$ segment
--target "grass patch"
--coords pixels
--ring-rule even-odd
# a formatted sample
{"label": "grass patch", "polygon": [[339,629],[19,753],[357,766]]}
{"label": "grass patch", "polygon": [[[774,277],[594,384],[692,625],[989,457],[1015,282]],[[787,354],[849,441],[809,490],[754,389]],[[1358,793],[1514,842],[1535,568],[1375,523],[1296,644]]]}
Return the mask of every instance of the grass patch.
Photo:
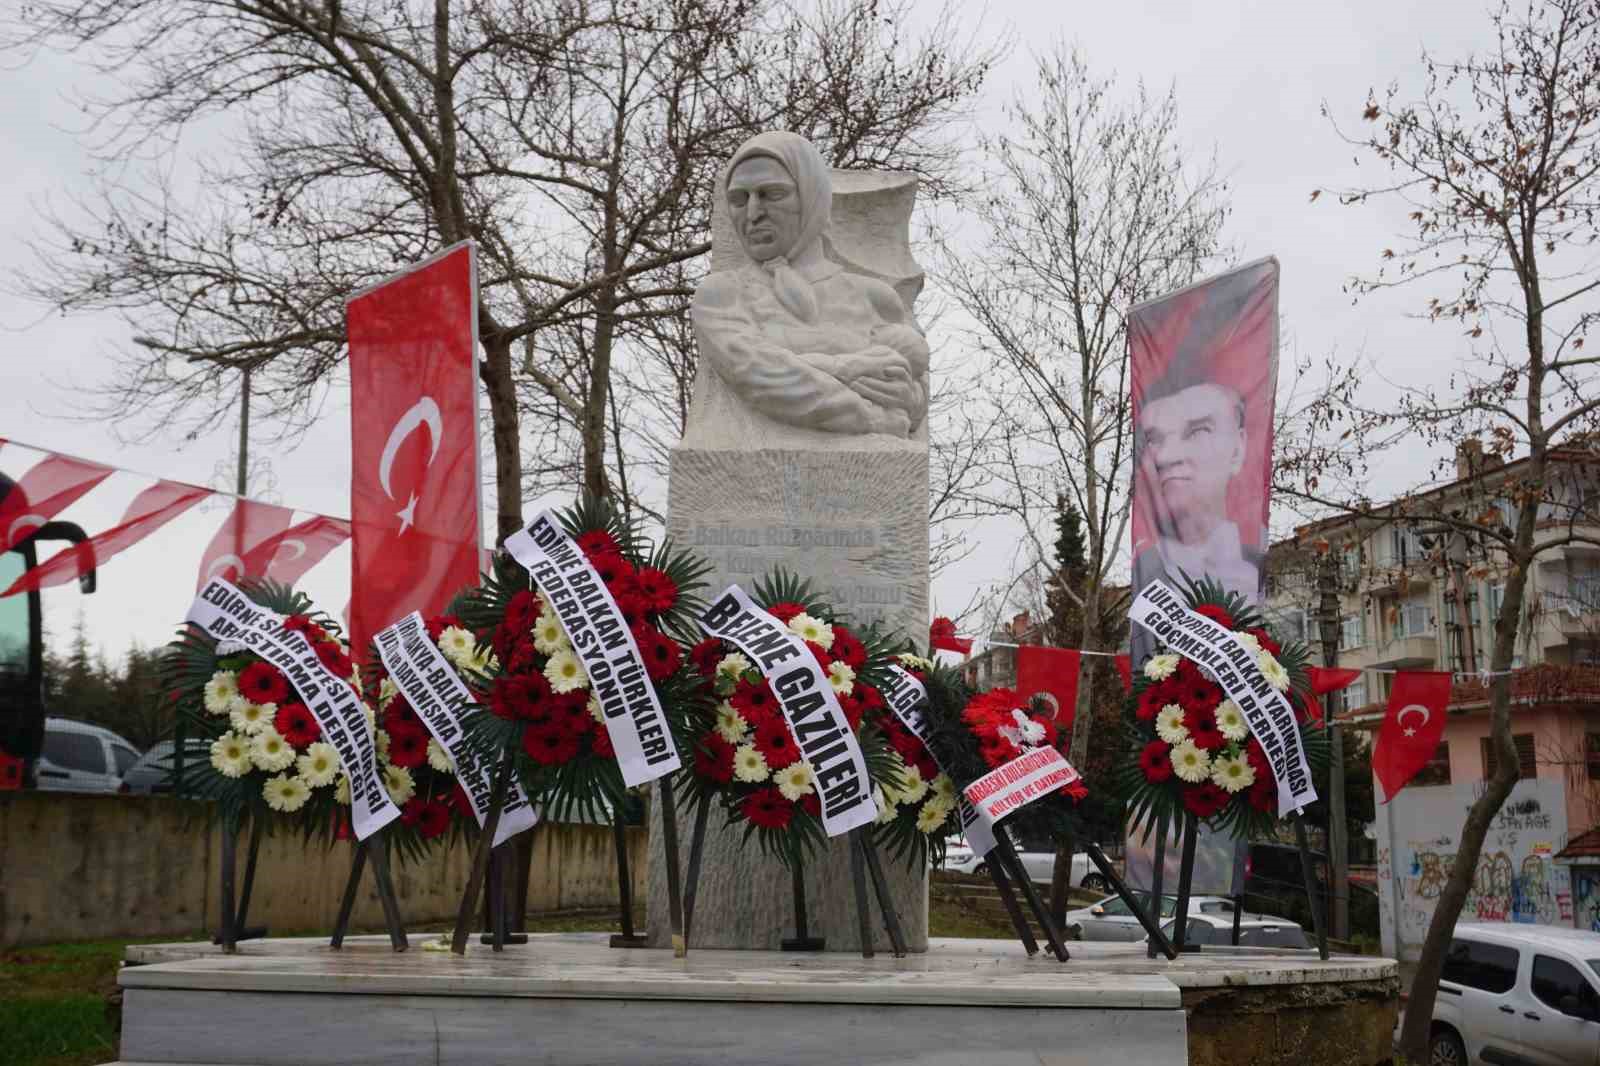
{"label": "grass patch", "polygon": [[85,942],[24,948],[0,954],[0,1066],[86,1066],[115,1059],[117,1046],[116,1024],[106,998],[116,989],[116,974],[127,940]]}

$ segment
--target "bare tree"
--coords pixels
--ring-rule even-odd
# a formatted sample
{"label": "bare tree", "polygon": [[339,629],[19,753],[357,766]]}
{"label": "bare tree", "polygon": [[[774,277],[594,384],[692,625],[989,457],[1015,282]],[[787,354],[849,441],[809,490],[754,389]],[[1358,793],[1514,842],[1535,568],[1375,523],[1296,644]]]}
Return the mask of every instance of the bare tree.
{"label": "bare tree", "polygon": [[[1357,295],[1397,286],[1419,286],[1428,294],[1421,313],[1462,330],[1464,352],[1444,383],[1403,389],[1393,405],[1364,405],[1346,370],[1325,398],[1311,437],[1286,453],[1280,488],[1339,514],[1437,532],[1448,555],[1481,555],[1504,572],[1503,600],[1493,622],[1489,695],[1496,770],[1467,814],[1453,871],[1439,897],[1412,985],[1400,1049],[1411,1062],[1425,1060],[1443,956],[1472,883],[1486,831],[1519,777],[1511,729],[1511,668],[1524,616],[1528,575],[1540,555],[1579,543],[1600,545],[1593,449],[1600,392],[1599,360],[1582,352],[1599,287],[1592,250],[1600,191],[1600,86],[1592,75],[1600,61],[1600,6],[1590,0],[1538,0],[1523,11],[1504,3],[1492,17],[1495,46],[1458,62],[1422,55],[1422,96],[1413,102],[1395,86],[1366,100],[1363,118],[1375,126],[1368,136],[1340,136],[1390,168],[1391,183],[1343,191],[1342,203],[1397,199],[1409,205],[1411,229],[1397,248],[1384,250],[1377,272],[1351,282]],[[1456,445],[1469,439],[1487,442],[1448,485],[1375,506],[1361,492],[1373,458],[1402,446],[1410,456],[1423,444]]]}

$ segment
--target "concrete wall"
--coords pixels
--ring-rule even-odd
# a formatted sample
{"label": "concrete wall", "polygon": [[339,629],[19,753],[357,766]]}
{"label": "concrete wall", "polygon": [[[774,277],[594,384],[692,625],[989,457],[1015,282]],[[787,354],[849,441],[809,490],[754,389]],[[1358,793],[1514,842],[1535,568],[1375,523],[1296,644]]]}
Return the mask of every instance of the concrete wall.
{"label": "concrete wall", "polygon": [[[180,936],[217,928],[220,832],[207,822],[205,805],[159,797],[24,792],[0,794],[0,947],[90,938]],[[280,933],[324,931],[331,927],[349,869],[350,845],[340,843],[329,850],[284,831],[264,840],[248,919]],[[615,846],[609,826],[555,825],[536,828],[529,911],[617,906]],[[423,866],[396,861],[392,868],[403,917],[412,927],[453,922],[470,862],[470,850],[460,846],[435,853]],[[644,829],[629,830],[629,849],[635,900],[645,899],[646,858]],[[357,927],[379,927],[383,917],[368,875],[352,920]],[[241,841],[239,860],[241,878],[245,852]]]}
{"label": "concrete wall", "polygon": [[[1518,782],[1491,826],[1481,852],[1473,887],[1460,917],[1463,922],[1501,922],[1571,926],[1575,918],[1570,872],[1550,860],[1568,841],[1566,781],[1542,776]],[[1461,827],[1482,783],[1408,788],[1377,811],[1380,924],[1383,954],[1406,962],[1417,959],[1441,889],[1453,866]]]}

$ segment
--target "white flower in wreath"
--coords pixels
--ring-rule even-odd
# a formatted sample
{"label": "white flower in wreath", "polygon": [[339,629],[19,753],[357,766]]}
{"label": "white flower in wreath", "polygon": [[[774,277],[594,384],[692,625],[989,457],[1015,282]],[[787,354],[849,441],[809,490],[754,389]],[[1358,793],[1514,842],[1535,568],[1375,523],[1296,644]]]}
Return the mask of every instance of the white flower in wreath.
{"label": "white flower in wreath", "polygon": [[1259,641],[1254,635],[1247,632],[1233,632],[1234,638],[1248,650],[1253,655],[1257,655],[1262,651],[1262,647]]}
{"label": "white flower in wreath", "polygon": [[1273,687],[1280,691],[1287,691],[1292,683],[1288,672],[1277,659],[1269,651],[1263,650],[1258,653],[1257,661],[1263,675]]}
{"label": "white flower in wreath", "polygon": [[935,797],[923,805],[918,814],[916,822],[916,829],[925,834],[937,833],[944,824],[948,816],[950,808]]}
{"label": "white flower in wreath", "polygon": [[1156,720],[1156,731],[1160,739],[1171,745],[1177,745],[1188,739],[1189,735],[1185,722],[1184,712],[1181,706],[1175,703],[1168,703],[1158,714]]}
{"label": "white flower in wreath", "polygon": [[1196,746],[1192,740],[1186,740],[1172,748],[1170,759],[1175,773],[1181,780],[1191,783],[1201,783],[1209,777],[1211,770],[1211,761],[1207,752]]}
{"label": "white flower in wreath", "polygon": [[742,677],[745,672],[751,668],[751,664],[747,657],[737,651],[722,657],[716,667],[716,673],[736,679]]}
{"label": "white flower in wreath", "polygon": [[376,734],[376,715],[373,709],[363,704],[363,712],[368,739],[370,739]]}
{"label": "white flower in wreath", "polygon": [[1233,699],[1224,699],[1218,706],[1215,713],[1215,719],[1220,733],[1226,738],[1234,741],[1243,740],[1248,734],[1248,726],[1238,704]]}
{"label": "white flower in wreath", "polygon": [[464,628],[457,626],[450,626],[443,629],[438,640],[439,649],[451,662],[459,667],[463,667],[470,663],[476,650],[476,642],[472,634]]}
{"label": "white flower in wreath", "polygon": [[1241,755],[1219,758],[1213,762],[1211,778],[1215,784],[1231,794],[1237,793],[1251,786],[1255,779],[1255,774],[1247,759]]}
{"label": "white flower in wreath", "polygon": [[283,813],[293,813],[304,806],[310,795],[310,790],[301,779],[284,774],[279,774],[268,779],[263,786],[264,798],[271,809]]}
{"label": "white flower in wreath", "polygon": [[900,665],[907,669],[927,673],[932,672],[935,668],[935,664],[930,660],[912,653],[903,653],[897,657]]}
{"label": "white flower in wreath", "polygon": [[788,624],[788,629],[794,634],[809,642],[817,644],[825,650],[831,649],[834,638],[833,626],[802,611],[793,617]]}
{"label": "white flower in wreath", "polygon": [[734,773],[737,780],[747,783],[757,783],[767,780],[770,772],[764,755],[752,744],[743,744],[736,749],[734,757]]}
{"label": "white flower in wreath", "polygon": [[210,760],[213,767],[222,775],[229,778],[239,778],[251,770],[250,748],[248,739],[239,736],[230,731],[224,733],[213,742],[210,749]]}
{"label": "white flower in wreath", "polygon": [[234,698],[239,696],[235,671],[219,670],[214,673],[204,686],[204,705],[207,712],[219,716],[228,715],[231,711]]}
{"label": "white flower in wreath", "polygon": [[782,795],[792,802],[798,801],[801,797],[813,791],[815,775],[811,764],[804,760],[800,760],[777,772],[775,779]]}
{"label": "white flower in wreath", "polygon": [[324,787],[333,782],[340,769],[336,751],[329,743],[318,741],[309,745],[305,753],[297,758],[297,768],[300,779],[312,788]]}
{"label": "white flower in wreath", "polygon": [[275,703],[258,704],[245,699],[237,703],[230,713],[230,719],[233,730],[242,734],[254,736],[271,726],[274,721],[278,709]]}
{"label": "white flower in wreath", "polygon": [[440,773],[454,774],[454,766],[447,751],[435,739],[430,739],[427,748],[427,762],[431,768]]}
{"label": "white flower in wreath", "polygon": [[1181,660],[1179,655],[1168,653],[1153,656],[1148,659],[1144,666],[1144,673],[1147,679],[1154,681],[1164,680],[1172,675]]}
{"label": "white flower in wreath", "polygon": [[375,745],[380,762],[387,762],[389,758],[389,753],[391,738],[386,730],[378,729],[375,734]]}
{"label": "white flower in wreath", "polygon": [[251,743],[251,759],[259,769],[272,773],[284,770],[295,763],[296,754],[292,746],[272,726],[268,725],[255,735]]}
{"label": "white flower in wreath", "polygon": [[533,632],[535,647],[542,654],[549,655],[571,647],[558,618],[552,613],[543,613],[535,621]]}
{"label": "white flower in wreath", "polygon": [[1027,716],[1029,712],[1019,709],[1011,710],[1011,720],[1017,724],[1013,726],[1004,725],[1000,727],[1000,734],[1020,748],[1035,748],[1044,743],[1044,727]]}
{"label": "white flower in wreath", "polygon": [[894,795],[885,786],[879,785],[876,790],[876,797],[880,811],[874,820],[874,824],[883,825],[892,822],[898,814],[898,806]]}
{"label": "white flower in wreath", "polygon": [[403,805],[415,794],[415,783],[410,771],[403,767],[388,765],[383,772],[383,783],[393,802],[397,805]]}
{"label": "white flower in wreath", "polygon": [[716,732],[728,743],[736,745],[741,744],[749,729],[749,725],[736,708],[728,700],[723,700],[716,706]]}
{"label": "white flower in wreath", "polygon": [[829,664],[828,674],[830,685],[835,693],[839,695],[849,695],[853,690],[856,676],[853,668],[841,661],[836,661]]}
{"label": "white flower in wreath", "polygon": [[900,771],[900,786],[897,790],[897,800],[902,803],[915,803],[920,801],[928,794],[929,788],[928,782],[924,779],[918,767],[914,765],[904,765]]}
{"label": "white flower in wreath", "polygon": [[250,647],[241,641],[230,639],[218,640],[214,650],[219,659],[247,652]]}
{"label": "white flower in wreath", "polygon": [[561,650],[551,655],[545,666],[544,673],[554,692],[559,694],[588,688],[589,680],[582,663],[573,650]]}
{"label": "white flower in wreath", "polygon": [[352,801],[350,781],[347,775],[340,773],[335,790],[335,799],[338,804],[345,806],[350,806]]}
{"label": "white flower in wreath", "polygon": [[379,696],[379,706],[386,709],[388,705],[399,692],[398,687],[392,679],[386,676],[380,681]]}
{"label": "white flower in wreath", "polygon": [[953,780],[948,774],[941,772],[930,782],[930,787],[936,799],[948,806],[953,806],[956,801],[956,788]]}

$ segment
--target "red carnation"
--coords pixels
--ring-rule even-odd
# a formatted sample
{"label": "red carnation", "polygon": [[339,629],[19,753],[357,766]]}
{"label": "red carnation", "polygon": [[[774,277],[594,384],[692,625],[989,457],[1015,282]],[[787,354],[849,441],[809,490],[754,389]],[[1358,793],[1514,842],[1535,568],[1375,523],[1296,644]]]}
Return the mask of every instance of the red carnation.
{"label": "red carnation", "polygon": [[881,710],[887,708],[887,703],[882,694],[876,687],[864,683],[858,680],[855,685],[853,695],[859,698],[865,711]]}
{"label": "red carnation", "polygon": [[535,673],[523,676],[503,676],[495,680],[490,691],[490,709],[497,716],[510,720],[542,721],[548,718],[550,712],[545,703],[552,694],[549,682],[542,674]]}
{"label": "red carnation", "polygon": [[542,610],[542,605],[536,595],[530,590],[523,589],[514,594],[507,604],[502,625],[516,633],[531,629]]}
{"label": "red carnation", "polygon": [[596,529],[585,532],[576,538],[576,542],[582,551],[591,557],[597,554],[620,554],[620,545],[608,531],[601,529]]}
{"label": "red carnation", "polygon": [[729,701],[746,721],[757,726],[767,721],[778,712],[777,701],[765,679],[753,683],[741,680],[737,683]]}
{"label": "red carnation", "polygon": [[260,704],[285,702],[290,694],[288,682],[278,668],[264,661],[255,661],[246,666],[239,674],[237,684],[240,694],[251,701]]}
{"label": "red carnation", "polygon": [[787,827],[793,816],[794,804],[787,800],[776,787],[769,786],[758,790],[741,801],[741,811],[750,822],[761,828],[780,829]]}
{"label": "red carnation", "polygon": [[321,729],[315,718],[303,703],[293,702],[283,704],[278,710],[274,718],[274,728],[292,747],[302,750],[321,737]]}
{"label": "red carnation", "polygon": [[403,694],[396,694],[391,700],[384,713],[383,722],[387,730],[411,728],[426,728]]}
{"label": "red carnation", "polygon": [[636,579],[638,592],[652,611],[661,612],[670,610],[677,601],[679,591],[674,581],[664,571],[651,567],[644,567],[637,572]]}
{"label": "red carnation", "polygon": [[979,750],[980,754],[990,768],[996,768],[1008,762],[1018,754],[1017,748],[1003,737],[997,736],[981,740]]}
{"label": "red carnation", "polygon": [[847,664],[854,670],[859,671],[865,667],[867,660],[867,651],[864,644],[845,627],[836,625],[834,629],[834,639],[831,649],[834,658]]}
{"label": "red carnation", "polygon": [[602,724],[596,724],[589,735],[591,751],[596,757],[608,759],[615,758],[615,753],[608,729]]}
{"label": "red carnation", "polygon": [[689,659],[702,675],[708,678],[713,676],[717,666],[723,656],[722,642],[715,638],[706,638],[693,646],[688,653]]}
{"label": "red carnation", "polygon": [[589,711],[589,693],[583,689],[571,692],[551,695],[547,703],[552,724],[557,725],[579,735],[588,732],[591,727],[596,724]]}
{"label": "red carnation", "polygon": [[313,648],[318,658],[325,667],[341,679],[350,676],[352,669],[351,659],[342,651],[336,642],[328,641],[321,641],[313,644]]}
{"label": "red carnation", "polygon": [[409,769],[417,768],[427,760],[428,735],[425,730],[412,728],[389,730],[389,760],[391,764]]}
{"label": "red carnation", "polygon": [[771,614],[786,625],[796,616],[806,612],[805,605],[784,601],[766,608],[767,613]]}
{"label": "red carnation", "polygon": [[1149,685],[1143,689],[1138,698],[1136,706],[1136,716],[1142,721],[1153,721],[1165,705],[1173,701],[1168,686],[1164,682]]}
{"label": "red carnation", "polygon": [[426,619],[424,624],[431,640],[437,643],[444,630],[448,628],[464,628],[458,616],[443,614]]}
{"label": "red carnation", "polygon": [[433,839],[443,834],[449,828],[450,816],[449,807],[441,801],[434,798],[424,802],[415,824],[418,834],[424,839]]}
{"label": "red carnation", "polygon": [[287,631],[305,634],[309,640],[314,631],[320,635],[320,629],[306,614],[291,614],[283,621],[283,628]]}
{"label": "red carnation", "polygon": [[517,640],[507,653],[501,653],[505,671],[511,674],[542,674],[542,655],[537,648],[535,640],[528,634],[524,634],[521,639]]}
{"label": "red carnation", "polygon": [[533,760],[543,765],[559,765],[568,762],[578,754],[580,737],[564,728],[549,726],[532,726],[524,731],[522,742],[525,753]]}
{"label": "red carnation", "polygon": [[1183,789],[1183,801],[1186,808],[1198,818],[1204,819],[1212,817],[1226,807],[1229,801],[1229,794],[1214,783],[1207,782]]}
{"label": "red carnation", "polygon": [[470,797],[458,782],[453,787],[449,805],[454,809],[458,816],[467,819],[475,819],[475,814]]}
{"label": "red carnation", "polygon": [[[866,709],[863,701],[853,694],[841,694],[836,697],[852,731],[858,731]],[[858,690],[862,686],[857,686]]]}
{"label": "red carnation", "polygon": [[420,796],[414,796],[401,805],[400,821],[403,826],[415,826],[419,819],[425,802]]}
{"label": "red carnation", "polygon": [[1266,776],[1258,776],[1256,782],[1248,791],[1248,800],[1252,808],[1263,813],[1276,814],[1278,795],[1276,785],[1269,772]]}
{"label": "red carnation", "polygon": [[1084,781],[1080,778],[1062,786],[1057,792],[1066,795],[1076,803],[1081,802],[1088,797],[1088,790]]}
{"label": "red carnation", "polygon": [[825,673],[833,660],[831,653],[820,645],[811,641],[804,641],[805,645]]}
{"label": "red carnation", "polygon": [[821,810],[820,797],[814,789],[800,797],[799,805],[806,813],[815,818],[821,818]]}
{"label": "red carnation", "polygon": [[644,597],[635,591],[613,590],[613,596],[619,611],[630,628],[648,623],[648,605]]}
{"label": "red carnation", "polygon": [[1220,606],[1212,604],[1202,604],[1194,609],[1196,613],[1208,618],[1221,625],[1231,630],[1235,627],[1235,622],[1233,617],[1227,610]]}
{"label": "red carnation", "polygon": [[1170,746],[1162,740],[1154,740],[1145,746],[1140,756],[1139,762],[1140,768],[1147,780],[1153,783],[1161,783],[1171,779],[1173,770],[1170,760]]}
{"label": "red carnation", "polygon": [[694,771],[700,776],[718,784],[727,784],[733,779],[735,747],[716,733],[710,733],[700,742],[695,751]]}
{"label": "red carnation", "polygon": [[1214,711],[1210,709],[1185,710],[1184,724],[1196,746],[1202,750],[1213,751],[1226,746],[1227,738],[1222,735],[1217,725]]}
{"label": "red carnation", "polygon": [[756,729],[753,743],[765,758],[769,768],[775,771],[790,766],[800,758],[800,751],[787,723],[779,716],[774,720],[764,724]]}
{"label": "red carnation", "polygon": [[917,758],[915,764],[924,780],[931,781],[938,776],[940,770],[937,764],[930,754],[925,751]]}
{"label": "red carnation", "polygon": [[633,628],[633,634],[643,656],[649,677],[655,681],[662,681],[676,672],[682,662],[682,650],[676,642],[647,623],[640,623]]}
{"label": "red carnation", "polygon": [[1280,655],[1282,650],[1281,644],[1272,637],[1264,628],[1256,627],[1247,631],[1255,637],[1262,648],[1276,657]]}
{"label": "red carnation", "polygon": [[590,557],[590,562],[609,589],[615,582],[634,576],[634,568],[621,554],[613,551],[596,553]]}

